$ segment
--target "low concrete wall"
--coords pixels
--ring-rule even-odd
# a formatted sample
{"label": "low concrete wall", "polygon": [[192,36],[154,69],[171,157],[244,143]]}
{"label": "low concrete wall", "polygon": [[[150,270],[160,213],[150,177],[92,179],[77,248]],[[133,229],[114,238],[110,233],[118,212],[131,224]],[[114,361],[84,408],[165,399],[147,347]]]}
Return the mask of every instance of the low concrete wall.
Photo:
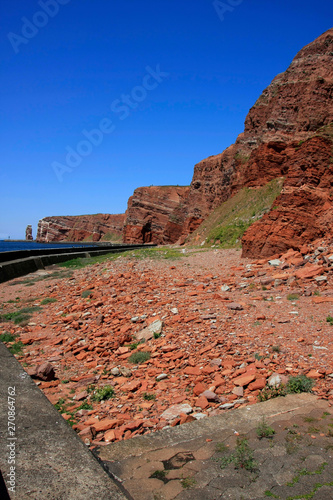
{"label": "low concrete wall", "polygon": [[90,245],[79,247],[73,243],[73,247],[55,248],[51,248],[29,249],[10,251],[0,252],[0,263],[7,262],[15,260],[22,259],[34,256],[47,255],[53,255],[65,253],[90,252],[94,251],[103,250],[127,248],[140,248],[143,246],[139,244],[128,245],[120,244],[100,244]]}
{"label": "low concrete wall", "polygon": [[[122,491],[121,487],[114,482],[74,431],[56,410],[4,345],[0,341],[0,429],[1,443],[0,468],[12,500],[44,500],[48,499],[67,500],[125,500],[131,497]],[[2,500],[7,497],[1,496]]]}
{"label": "low concrete wall", "polygon": [[[122,245],[96,249],[91,250],[92,246],[87,249],[69,249],[71,252],[64,252],[53,254],[44,254],[44,250],[40,251],[40,253],[34,256],[30,256],[14,260],[0,264],[0,283],[32,273],[38,270],[54,264],[65,262],[72,259],[93,257],[105,254],[123,252],[136,249],[147,248],[147,245]],[[157,245],[149,245],[149,247],[155,246]],[[16,252],[8,252],[12,254]],[[30,252],[29,249],[26,253]]]}

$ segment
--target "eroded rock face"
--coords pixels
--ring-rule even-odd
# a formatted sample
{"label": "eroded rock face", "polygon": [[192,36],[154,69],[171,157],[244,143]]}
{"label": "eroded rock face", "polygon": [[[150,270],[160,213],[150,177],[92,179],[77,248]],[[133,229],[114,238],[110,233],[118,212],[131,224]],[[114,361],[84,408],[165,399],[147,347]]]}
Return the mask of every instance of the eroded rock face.
{"label": "eroded rock face", "polygon": [[141,187],[135,190],[133,196],[129,197],[123,240],[126,243],[147,243],[152,242],[162,244],[176,242],[182,233],[183,229],[184,218],[183,205],[189,193],[189,186],[151,186],[149,187]]}
{"label": "eroded rock face", "polygon": [[[298,53],[287,70],[276,77],[250,110],[245,122],[245,131],[237,137],[237,142],[218,155],[207,158],[196,165],[188,199],[184,209],[186,216],[182,240],[205,219],[210,212],[244,186],[260,186],[277,177],[282,176],[286,178],[283,192],[274,205],[283,203],[289,210],[284,210],[283,218],[284,222],[281,227],[282,215],[274,211],[249,229],[244,238],[244,255],[251,256],[267,255],[285,250],[286,246],[297,247],[308,238],[315,238],[322,234],[324,224],[333,222],[329,208],[330,198],[328,191],[332,178],[330,154],[332,135],[329,125],[333,122],[333,30],[332,28]],[[303,145],[302,143],[318,134],[325,137],[315,139]],[[326,180],[322,182],[318,180],[323,174]],[[294,228],[289,227],[295,219]],[[276,225],[277,217],[280,222]],[[311,195],[306,194],[308,189]]]}
{"label": "eroded rock face", "polygon": [[269,256],[275,253],[282,253],[291,248],[298,250],[305,244],[321,237],[332,235],[333,211],[333,146],[332,141],[323,137],[315,137],[308,140],[298,148],[291,152],[292,160],[285,154],[281,163],[281,170],[286,170],[286,179],[280,196],[276,199],[270,212],[259,221],[251,226],[242,238],[243,256]]}
{"label": "eroded rock face", "polygon": [[47,217],[40,220],[38,224],[37,236],[36,241],[41,242],[68,241],[79,241],[88,240],[96,242],[102,239],[110,241],[121,239],[125,218],[125,214],[118,214],[114,215],[106,214],[96,214],[94,215],[70,216],[61,216]]}
{"label": "eroded rock face", "polygon": [[25,237],[26,241],[33,241],[32,230],[32,226],[30,225],[28,225],[26,229]]}

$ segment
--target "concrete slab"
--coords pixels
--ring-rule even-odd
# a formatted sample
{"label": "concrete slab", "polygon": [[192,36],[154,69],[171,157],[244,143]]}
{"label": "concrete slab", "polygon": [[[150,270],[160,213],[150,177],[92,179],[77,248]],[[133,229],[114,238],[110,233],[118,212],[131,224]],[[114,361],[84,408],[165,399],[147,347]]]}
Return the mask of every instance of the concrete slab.
{"label": "concrete slab", "polygon": [[1,443],[0,468],[8,488],[11,499],[56,500],[121,500],[132,497],[123,493],[121,489],[111,478],[84,444],[51,404],[4,345],[0,341],[0,435]]}
{"label": "concrete slab", "polygon": [[[318,399],[314,395],[303,393],[272,399],[266,402],[229,411],[224,414],[170,428],[166,428],[159,432],[108,445],[95,450],[108,468],[121,479],[126,490],[137,500],[213,500],[217,499],[244,500],[263,500],[269,496],[282,500],[289,498],[300,498],[304,495],[320,495],[322,490],[328,498],[333,498],[333,410],[327,401]],[[272,435],[266,435],[268,427]],[[262,436],[257,435],[260,429]]]}

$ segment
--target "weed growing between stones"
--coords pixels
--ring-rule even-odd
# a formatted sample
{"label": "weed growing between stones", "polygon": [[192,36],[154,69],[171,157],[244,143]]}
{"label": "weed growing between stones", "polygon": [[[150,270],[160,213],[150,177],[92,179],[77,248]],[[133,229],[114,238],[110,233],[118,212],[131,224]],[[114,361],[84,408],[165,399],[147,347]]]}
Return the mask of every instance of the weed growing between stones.
{"label": "weed growing between stones", "polygon": [[317,419],[316,419],[312,417],[303,417],[303,421],[308,423],[317,422]]}
{"label": "weed growing between stones", "polygon": [[275,434],[275,430],[266,423],[264,416],[262,420],[256,430],[257,435],[259,439],[266,438],[271,438]]}
{"label": "weed growing between stones", "polygon": [[91,397],[90,396],[91,401],[99,402],[105,400],[109,399],[113,397],[114,397],[114,388],[111,386],[107,385],[103,387],[98,389],[93,389]]}
{"label": "weed growing between stones", "polygon": [[299,442],[304,438],[294,429],[290,428],[286,428],[284,429],[288,431],[286,438],[285,436],[286,444],[285,442],[286,450],[287,454],[291,455],[297,451]]}
{"label": "weed growing between stones", "polygon": [[157,470],[153,472],[153,474],[149,477],[152,478],[158,479],[160,480],[164,482],[164,483],[168,482],[166,476],[168,472],[169,471],[163,470]]}
{"label": "weed growing between stones", "polygon": [[70,416],[70,418],[66,420],[69,425],[72,426],[77,423],[76,422],[75,413],[79,411],[80,410],[89,410],[93,409],[92,405],[91,405],[85,401],[78,407],[71,411],[67,410],[68,405],[72,405],[72,401],[70,401],[66,402],[65,398],[60,398],[56,404],[54,404],[54,406],[60,414],[65,414]]}
{"label": "weed growing between stones", "polygon": [[332,327],[333,325],[333,317],[329,315],[330,316],[327,316],[326,320]]}
{"label": "weed growing between stones", "polygon": [[20,341],[14,343],[9,347],[9,351],[13,354],[16,355],[14,354],[21,356],[19,355],[23,355],[23,350],[24,344]]}
{"label": "weed growing between stones", "polygon": [[14,341],[17,337],[17,335],[12,334],[8,332],[4,332],[3,334],[0,334],[0,341],[6,343],[10,342],[14,342]]}
{"label": "weed growing between stones", "polygon": [[23,308],[20,310],[10,313],[6,313],[0,316],[0,322],[11,321],[12,321],[16,324],[18,324],[27,323],[30,319],[31,316],[33,312],[41,310],[40,306],[36,306],[32,307]]}
{"label": "weed growing between stones", "polygon": [[148,393],[144,392],[143,397],[143,399],[148,401],[155,400],[156,400],[156,395],[151,393]]}
{"label": "weed growing between stones", "polygon": [[139,351],[134,353],[128,359],[130,363],[135,364],[139,364],[143,363],[149,359],[151,355],[150,352],[143,351]]}
{"label": "weed growing between stones", "polygon": [[184,489],[189,489],[193,487],[197,484],[196,479],[187,477],[180,480],[181,484]]}
{"label": "weed growing between stones", "polygon": [[258,396],[259,401],[262,402],[266,401],[270,399],[282,396],[286,396],[287,392],[285,387],[282,383],[280,386],[267,386],[263,388],[260,392]]}
{"label": "weed growing between stones", "polygon": [[297,300],[299,299],[299,295],[297,294],[288,294],[287,296],[287,300],[293,301],[291,300]]}
{"label": "weed growing between stones", "polygon": [[215,447],[216,452],[220,452],[223,453],[227,451],[228,449],[228,447],[223,443],[217,443]]}
{"label": "weed growing between stones", "polygon": [[299,375],[294,377],[290,377],[286,385],[282,384],[278,386],[266,386],[258,395],[258,400],[261,402],[266,401],[273,398],[281,396],[285,396],[289,393],[294,393],[311,392],[315,382],[314,380],[310,379],[304,375]]}
{"label": "weed growing between stones", "polygon": [[57,302],[57,299],[53,298],[49,297],[51,298],[46,298],[41,301],[41,305],[48,305],[46,304]]}
{"label": "weed growing between stones", "polygon": [[231,463],[233,463],[236,469],[244,469],[254,473],[257,470],[258,466],[257,462],[254,460],[253,453],[254,453],[248,443],[248,439],[244,437],[238,437],[237,439],[235,451],[231,455],[219,458],[218,460],[222,469],[226,467]]}
{"label": "weed growing between stones", "polygon": [[318,469],[312,472],[304,468],[304,469],[299,470],[295,476],[291,481],[287,483],[287,486],[293,487],[296,483],[298,483],[300,479],[302,476],[313,475],[320,475],[324,470],[327,465],[328,465],[327,462],[323,462],[318,468]]}
{"label": "weed growing between stones", "polygon": [[311,392],[313,385],[314,387],[315,381],[313,380],[308,378],[304,375],[297,375],[299,376],[291,377],[289,379],[286,387],[288,393],[294,393]]}

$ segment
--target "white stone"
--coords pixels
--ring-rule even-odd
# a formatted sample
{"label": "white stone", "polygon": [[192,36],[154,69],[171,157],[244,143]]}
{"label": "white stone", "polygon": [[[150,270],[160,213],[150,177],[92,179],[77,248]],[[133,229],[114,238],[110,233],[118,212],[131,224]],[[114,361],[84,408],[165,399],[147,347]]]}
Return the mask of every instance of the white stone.
{"label": "white stone", "polygon": [[272,387],[278,386],[280,385],[282,380],[279,374],[273,374],[268,380],[268,385]]}
{"label": "white stone", "polygon": [[222,405],[218,408],[223,409],[231,409],[234,405],[234,403],[226,403]]}
{"label": "white stone", "polygon": [[207,415],[203,413],[193,413],[192,415],[196,420],[200,420],[207,417]]}
{"label": "white stone", "polygon": [[136,335],[136,339],[139,340],[149,340],[153,338],[154,337],[154,333],[159,334],[162,332],[163,324],[164,323],[160,320],[156,320],[147,327],[142,330],[137,334]]}
{"label": "white stone", "polygon": [[278,259],[274,259],[269,261],[268,260],[269,265],[274,266],[272,267],[277,267],[281,264],[283,263]]}
{"label": "white stone", "polygon": [[180,416],[181,413],[189,414],[193,411],[192,407],[188,404],[184,403],[185,404],[180,404],[174,405],[170,407],[162,413],[161,418],[162,418],[169,421]]}

